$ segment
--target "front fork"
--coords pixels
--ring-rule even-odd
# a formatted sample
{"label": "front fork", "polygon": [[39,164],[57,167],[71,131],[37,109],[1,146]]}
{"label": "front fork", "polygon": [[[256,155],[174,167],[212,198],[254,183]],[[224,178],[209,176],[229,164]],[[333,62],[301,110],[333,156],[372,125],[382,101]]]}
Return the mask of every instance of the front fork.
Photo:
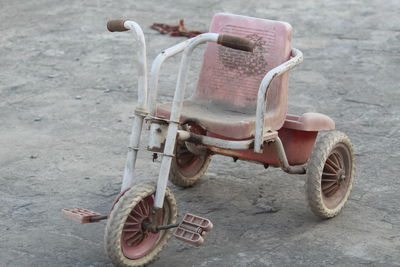
{"label": "front fork", "polygon": [[[172,160],[174,156],[174,150],[178,132],[179,122],[169,121],[167,128],[165,121],[150,120],[150,126],[149,143],[148,148],[149,150],[160,149],[165,140],[165,142],[158,180],[154,206],[157,209],[161,209],[163,205],[166,188]],[[133,185],[134,177],[134,173],[139,147],[141,134],[145,117],[143,114],[136,114],[132,129],[132,132],[128,148],[127,159],[122,183],[121,192],[129,188]],[[167,132],[167,136],[162,136]]]}
{"label": "front fork", "polygon": [[[158,122],[154,122],[150,120],[150,140],[148,148],[160,148],[165,139],[165,144],[163,154],[156,190],[154,208],[152,222],[159,222],[159,219],[162,214],[162,209],[170,170],[175,146],[179,123],[170,121],[168,125],[167,137],[160,136],[160,133],[165,133],[165,122],[162,123]],[[121,188],[121,192],[129,188],[133,185],[134,177],[134,172],[139,149],[141,134],[145,117],[143,113],[136,112],[129,144],[125,169]],[[154,227],[157,225],[151,225],[148,227]]]}
{"label": "front fork", "polygon": [[[168,123],[168,128],[158,180],[157,185],[154,205],[155,209],[162,209],[172,160],[176,141],[183,99],[184,99],[185,88],[186,81],[191,55],[195,47],[202,43],[210,41],[216,42],[218,38],[218,34],[212,33],[206,33],[192,39],[189,42],[183,53],[176,87],[172,104],[171,113]],[[143,125],[145,114],[140,112],[135,112],[136,114],[134,124],[132,131],[127,159],[127,163],[125,168],[121,191],[132,186],[134,177],[134,170],[137,158],[138,149],[140,141],[140,137]],[[150,130],[152,128],[153,121],[150,126]],[[153,135],[149,137],[152,139]],[[154,133],[152,130],[151,135]]]}
{"label": "front fork", "polygon": [[134,122],[132,127],[132,131],[129,142],[127,157],[123,178],[122,182],[121,191],[122,192],[131,187],[133,182],[134,176],[134,172],[138,153],[140,144],[141,132],[142,132],[143,124],[145,116],[145,112],[140,112],[136,111]]}
{"label": "front fork", "polygon": [[165,144],[163,156],[160,169],[157,185],[155,198],[155,202],[154,206],[156,209],[160,209],[163,207],[164,197],[170,171],[175,146],[177,134],[179,123],[174,121],[170,121],[168,128],[167,136]]}

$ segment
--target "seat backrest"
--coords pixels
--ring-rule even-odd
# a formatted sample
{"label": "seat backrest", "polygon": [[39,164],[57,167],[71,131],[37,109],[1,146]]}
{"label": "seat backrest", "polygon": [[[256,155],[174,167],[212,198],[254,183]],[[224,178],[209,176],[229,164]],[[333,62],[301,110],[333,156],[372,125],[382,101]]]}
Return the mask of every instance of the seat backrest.
{"label": "seat backrest", "polygon": [[[217,33],[224,33],[246,37],[256,42],[254,53],[239,51],[213,43],[208,43],[204,56],[196,92],[193,97],[196,100],[221,103],[232,109],[255,111],[259,86],[264,76],[268,71],[289,59],[291,52],[291,28],[290,24],[283,22],[222,13],[214,15],[211,23],[210,32]],[[280,128],[283,124],[287,111],[287,97],[288,75],[284,74],[274,80],[267,95],[267,107],[266,120],[275,125],[271,128]]]}

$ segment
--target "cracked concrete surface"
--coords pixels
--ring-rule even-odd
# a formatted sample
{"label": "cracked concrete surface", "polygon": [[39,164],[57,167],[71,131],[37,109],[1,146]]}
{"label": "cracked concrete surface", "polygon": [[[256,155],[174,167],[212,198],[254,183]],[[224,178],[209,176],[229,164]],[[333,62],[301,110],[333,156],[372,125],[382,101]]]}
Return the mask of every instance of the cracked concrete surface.
{"label": "cracked concrete surface", "polygon": [[[84,207],[106,214],[119,190],[134,105],[137,97],[136,86],[135,48],[130,35],[125,33],[109,33],[104,29],[107,19],[125,17],[134,19],[144,27],[150,61],[163,49],[186,39],[161,35],[148,27],[154,22],[175,24],[183,17],[189,29],[207,30],[213,13],[224,12],[287,21],[294,27],[293,45],[304,52],[304,63],[291,73],[289,85],[289,112],[295,114],[312,111],[327,114],[335,120],[338,128],[349,135],[356,149],[357,174],[353,192],[343,212],[336,218],[325,221],[318,220],[307,207],[303,191],[304,176],[288,175],[276,169],[264,170],[263,166],[215,156],[206,175],[195,187],[184,190],[171,186],[176,196],[180,216],[188,211],[210,218],[216,227],[207,237],[204,245],[198,249],[172,239],[153,266],[400,266],[399,166],[400,156],[400,89],[400,33],[399,2],[395,0],[381,1],[342,0],[332,1],[241,1],[237,0],[205,1],[107,1],[47,0],[15,1],[5,0],[0,2],[0,97],[0,266],[111,266],[102,246],[104,224],[78,225],[59,217],[59,210],[64,207]],[[171,99],[180,57],[169,61],[162,69],[160,99],[164,101]],[[140,179],[155,179],[159,163],[152,163],[150,153],[142,153],[138,162]],[[192,64],[194,70],[191,75],[193,86],[201,55],[199,50]]]}

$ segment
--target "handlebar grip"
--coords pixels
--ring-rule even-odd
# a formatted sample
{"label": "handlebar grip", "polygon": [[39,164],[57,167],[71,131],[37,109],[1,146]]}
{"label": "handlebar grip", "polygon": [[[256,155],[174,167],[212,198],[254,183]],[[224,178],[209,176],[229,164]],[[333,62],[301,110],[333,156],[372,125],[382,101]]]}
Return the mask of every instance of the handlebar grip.
{"label": "handlebar grip", "polygon": [[126,28],[124,26],[125,21],[128,21],[125,19],[119,19],[117,20],[111,20],[107,22],[107,29],[111,32],[120,32],[130,30]]}
{"label": "handlebar grip", "polygon": [[253,52],[256,43],[246,38],[228,34],[220,34],[218,38],[217,43],[226,47],[229,47],[233,49],[250,52]]}

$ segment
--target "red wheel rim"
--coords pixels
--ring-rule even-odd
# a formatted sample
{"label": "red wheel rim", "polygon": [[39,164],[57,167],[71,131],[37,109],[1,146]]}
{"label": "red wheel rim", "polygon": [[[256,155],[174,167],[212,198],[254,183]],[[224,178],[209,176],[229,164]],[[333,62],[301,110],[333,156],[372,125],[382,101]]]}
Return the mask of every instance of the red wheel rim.
{"label": "red wheel rim", "polygon": [[[201,156],[191,153],[187,148],[184,142],[178,142],[176,149],[176,164],[180,171],[183,176],[190,177],[197,174],[202,167],[206,156],[201,155]],[[185,124],[188,128],[189,131],[198,134],[205,135],[206,131],[196,124],[191,122]]]}
{"label": "red wheel rim", "polygon": [[[131,211],[126,220],[122,230],[121,241],[121,248],[123,253],[127,258],[134,259],[138,259],[143,257],[150,253],[157,244],[161,233],[157,233],[155,234],[145,230],[142,226],[142,221],[147,221],[151,222],[151,213],[153,209],[154,200],[154,196],[150,195],[141,200]],[[160,216],[160,221],[162,221],[162,217],[164,216]]]}
{"label": "red wheel rim", "polygon": [[346,145],[342,143],[339,143],[333,148],[326,161],[324,166],[322,175],[321,180],[321,188],[324,204],[329,208],[334,208],[338,206],[340,202],[344,199],[348,190],[350,184],[352,169],[352,160],[350,152]]}
{"label": "red wheel rim", "polygon": [[179,143],[177,144],[176,155],[176,163],[179,169],[183,175],[189,177],[194,175],[199,171],[203,164],[204,158],[204,156],[199,156],[194,154],[189,151],[184,143]]}

